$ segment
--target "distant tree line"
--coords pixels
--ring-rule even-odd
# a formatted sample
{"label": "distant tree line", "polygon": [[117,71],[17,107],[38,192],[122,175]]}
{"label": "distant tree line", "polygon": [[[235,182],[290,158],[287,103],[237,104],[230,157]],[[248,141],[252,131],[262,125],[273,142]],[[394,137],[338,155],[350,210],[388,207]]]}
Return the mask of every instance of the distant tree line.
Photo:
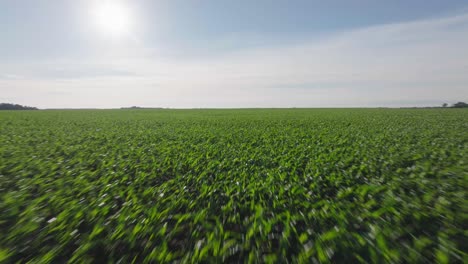
{"label": "distant tree line", "polygon": [[1,103],[0,104],[0,110],[38,110],[38,108],[34,107],[25,106],[17,104]]}
{"label": "distant tree line", "polygon": [[[458,102],[456,103],[449,107],[454,108],[468,108],[468,104],[464,102]],[[449,104],[445,103],[441,106],[445,108],[446,107],[448,107],[448,105]]]}
{"label": "distant tree line", "polygon": [[159,107],[142,107],[136,106],[133,106],[129,107],[121,107],[121,109],[163,109],[165,108]]}

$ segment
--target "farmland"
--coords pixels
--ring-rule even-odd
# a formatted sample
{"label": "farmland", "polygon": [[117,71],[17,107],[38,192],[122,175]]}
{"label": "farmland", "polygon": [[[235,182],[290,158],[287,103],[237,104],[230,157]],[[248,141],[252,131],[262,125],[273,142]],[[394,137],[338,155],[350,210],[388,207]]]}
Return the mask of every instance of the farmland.
{"label": "farmland", "polygon": [[25,262],[54,263],[67,261],[88,263],[175,262],[364,262],[436,262],[467,262],[467,241],[468,111],[464,109],[286,109],[200,110],[59,110],[0,112],[0,262]]}

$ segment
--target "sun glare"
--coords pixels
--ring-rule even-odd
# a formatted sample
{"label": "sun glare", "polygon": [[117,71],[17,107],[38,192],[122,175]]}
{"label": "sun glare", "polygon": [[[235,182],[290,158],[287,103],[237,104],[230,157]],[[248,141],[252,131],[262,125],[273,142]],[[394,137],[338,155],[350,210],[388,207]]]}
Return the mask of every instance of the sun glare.
{"label": "sun glare", "polygon": [[94,13],[95,21],[97,26],[103,33],[113,35],[122,35],[127,34],[131,30],[131,26],[132,22],[131,15],[128,7],[121,1],[113,1],[109,0],[107,1],[100,1],[94,8]]}

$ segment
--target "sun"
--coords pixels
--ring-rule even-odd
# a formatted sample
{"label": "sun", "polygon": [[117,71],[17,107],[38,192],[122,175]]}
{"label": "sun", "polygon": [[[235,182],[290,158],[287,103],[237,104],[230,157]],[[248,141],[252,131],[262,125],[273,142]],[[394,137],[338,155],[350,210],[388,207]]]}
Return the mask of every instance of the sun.
{"label": "sun", "polygon": [[101,31],[105,34],[113,35],[115,36],[124,35],[130,33],[132,25],[132,20],[131,13],[128,6],[124,2],[117,0],[107,0],[99,1],[94,7],[93,13],[96,25],[100,31]]}

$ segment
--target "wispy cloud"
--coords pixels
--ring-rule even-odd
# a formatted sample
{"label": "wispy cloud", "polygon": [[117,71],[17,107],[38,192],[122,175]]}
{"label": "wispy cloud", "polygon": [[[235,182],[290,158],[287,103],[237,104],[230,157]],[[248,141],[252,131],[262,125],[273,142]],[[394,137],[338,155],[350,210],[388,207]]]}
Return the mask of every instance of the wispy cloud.
{"label": "wispy cloud", "polygon": [[279,107],[302,106],[318,107],[325,106],[387,106],[436,104],[468,99],[468,12],[456,16],[402,23],[379,25],[340,33],[334,35],[293,44],[271,45],[239,50],[203,57],[189,56],[185,59],[151,56],[148,46],[136,56],[116,57],[95,57],[80,61],[40,62],[13,66],[0,64],[0,70],[12,76],[29,76],[21,79],[0,78],[0,89],[6,97],[24,98],[26,103],[46,107],[116,107],[127,105],[182,107]]}

